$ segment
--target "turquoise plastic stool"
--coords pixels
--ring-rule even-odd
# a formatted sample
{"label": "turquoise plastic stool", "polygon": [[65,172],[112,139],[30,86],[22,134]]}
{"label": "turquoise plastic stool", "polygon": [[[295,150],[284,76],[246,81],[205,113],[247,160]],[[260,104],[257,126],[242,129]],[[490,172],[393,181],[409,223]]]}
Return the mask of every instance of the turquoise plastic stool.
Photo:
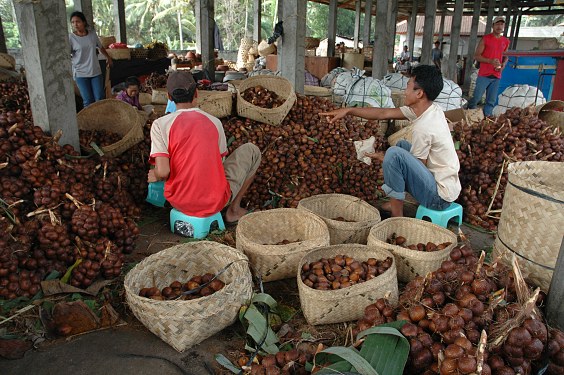
{"label": "turquoise plastic stool", "polygon": [[166,200],[164,196],[164,187],[165,181],[158,181],[156,182],[149,183],[148,187],[148,191],[146,199],[147,202],[156,206],[160,207],[164,207]]}
{"label": "turquoise plastic stool", "polygon": [[225,230],[225,226],[220,212],[217,213],[208,217],[203,218],[186,215],[179,211],[173,208],[170,213],[170,226],[171,232],[179,234],[188,237],[192,237],[198,239],[205,238],[208,234],[215,221],[220,230]]}
{"label": "turquoise plastic stool", "polygon": [[463,211],[462,206],[456,203],[451,203],[449,207],[444,210],[440,211],[433,210],[425,207],[423,205],[419,205],[416,214],[416,219],[423,219],[423,217],[428,217],[431,221],[433,223],[443,227],[447,229],[448,222],[452,219],[458,217],[458,225],[460,226],[462,222]]}

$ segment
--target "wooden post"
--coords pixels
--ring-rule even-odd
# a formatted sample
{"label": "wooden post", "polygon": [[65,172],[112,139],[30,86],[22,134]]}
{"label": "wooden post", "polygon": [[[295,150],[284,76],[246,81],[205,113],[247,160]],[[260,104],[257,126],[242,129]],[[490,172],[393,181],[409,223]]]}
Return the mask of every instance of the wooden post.
{"label": "wooden post", "polygon": [[440,41],[441,42],[440,47],[442,50],[442,45],[444,34],[444,29],[445,21],[447,10],[446,6],[443,6],[441,13],[441,17],[439,29],[438,41]]}
{"label": "wooden post", "polygon": [[387,72],[387,56],[386,52],[387,36],[387,24],[386,20],[388,12],[388,0],[377,0],[376,4],[377,8],[376,10],[375,33],[374,52],[378,52],[373,54],[372,77],[379,79],[382,79]]}
{"label": "wooden post", "polygon": [[511,0],[507,0],[507,8],[504,14],[503,14],[505,18],[505,22],[504,31],[503,35],[506,37],[508,36],[509,30],[510,20],[512,13],[512,2]]}
{"label": "wooden post", "polygon": [[115,30],[115,36],[117,41],[123,43],[127,43],[126,25],[125,14],[125,7],[124,0],[114,0],[114,8]]}
{"label": "wooden post", "polygon": [[[432,57],[433,40],[435,24],[435,16],[437,8],[437,0],[425,0],[425,19],[422,42],[421,63],[424,64],[432,64]],[[458,6],[458,2],[456,6]],[[411,53],[413,54],[413,50]]]}
{"label": "wooden post", "polygon": [[491,32],[493,19],[495,10],[495,6],[496,0],[489,0],[489,1],[486,24],[485,30],[485,34],[487,34]]}
{"label": "wooden post", "polygon": [[365,3],[365,11],[363,37],[363,46],[369,46],[370,44],[371,23],[372,15],[372,4],[373,4],[372,0],[366,0]]}
{"label": "wooden post", "polygon": [[74,10],[76,11],[80,11],[85,15],[87,22],[90,27],[94,28],[93,13],[92,0],[74,0]]}
{"label": "wooden post", "polygon": [[201,40],[202,69],[208,73],[208,78],[213,82],[215,78],[215,67],[214,44],[214,27],[215,23],[214,18],[214,0],[196,0],[196,21],[200,30]]}
{"label": "wooden post", "polygon": [[470,88],[472,68],[473,65],[474,55],[477,43],[477,34],[480,14],[481,6],[481,0],[474,0],[473,16],[472,20],[472,24],[470,34],[465,68],[464,83],[462,89],[463,93],[468,93]]}
{"label": "wooden post", "polygon": [[[410,52],[413,60],[413,55],[415,39],[418,8],[418,0],[413,0],[412,6],[412,10],[410,15],[408,27],[408,34],[407,41],[408,49]],[[399,47],[403,49],[403,45]]]}
{"label": "wooden post", "polygon": [[549,324],[556,327],[561,330],[564,330],[564,240],[563,238],[550,286],[548,295],[547,308],[547,320]]}
{"label": "wooden post", "polygon": [[516,11],[518,12],[514,11],[513,13],[511,29],[510,34],[510,47],[512,47],[514,43],[516,27],[517,22],[519,15],[521,12],[521,10]]}
{"label": "wooden post", "polygon": [[261,4],[261,0],[254,0],[254,9],[253,15],[254,13],[253,24],[253,39],[259,42],[262,40],[261,31],[261,19],[262,13]]}
{"label": "wooden post", "polygon": [[329,6],[328,25],[328,35],[327,33],[328,40],[327,53],[327,57],[333,57],[335,54],[336,32],[337,24],[337,8],[338,0],[330,0]]}
{"label": "wooden post", "polygon": [[460,33],[462,20],[462,15],[465,1],[461,0],[456,2],[455,8],[455,12],[452,19],[451,33],[450,38],[450,43],[449,58],[447,62],[448,66],[447,73],[447,77],[457,83],[457,74],[458,72],[457,67],[458,53],[460,37]]}
{"label": "wooden post", "polygon": [[[353,46],[356,50],[359,46],[360,32],[360,25],[361,5],[361,0],[356,0],[355,5],[355,18],[354,39],[354,44]],[[365,46],[364,42],[362,46]]]}
{"label": "wooden post", "polygon": [[[388,61],[393,59],[395,43],[396,35],[396,30],[398,7],[398,2],[395,0],[388,0],[387,29],[387,37],[388,35],[387,44],[387,53],[386,55]],[[386,67],[388,66],[386,63]]]}

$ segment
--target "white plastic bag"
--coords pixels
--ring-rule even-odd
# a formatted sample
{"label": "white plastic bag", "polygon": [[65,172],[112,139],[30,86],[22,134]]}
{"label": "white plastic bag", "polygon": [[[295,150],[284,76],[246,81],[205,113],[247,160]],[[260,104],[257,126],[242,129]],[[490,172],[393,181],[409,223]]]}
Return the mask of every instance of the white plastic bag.
{"label": "white plastic bag", "polygon": [[540,105],[546,103],[546,100],[543,95],[542,91],[537,89],[537,87],[524,84],[522,85],[513,85],[506,88],[498,97],[498,105],[495,106],[493,110],[493,115],[498,116],[506,112],[510,108],[515,107],[524,108],[531,105]]}
{"label": "white plastic bag", "polygon": [[375,144],[375,138],[376,137],[372,136],[366,140],[354,141],[354,145],[356,150],[358,160],[368,165],[371,165],[372,161],[371,157],[363,156],[367,153],[374,153],[375,151],[374,142]]}
{"label": "white plastic bag", "polygon": [[463,104],[462,91],[459,85],[454,82],[454,81],[443,78],[443,89],[439,95],[434,102],[445,111],[460,108],[464,105]]}
{"label": "white plastic bag", "polygon": [[386,86],[392,90],[404,91],[405,90],[407,86],[407,82],[409,81],[409,77],[406,76],[400,73],[394,73],[384,76],[384,77],[382,81],[384,84]]}

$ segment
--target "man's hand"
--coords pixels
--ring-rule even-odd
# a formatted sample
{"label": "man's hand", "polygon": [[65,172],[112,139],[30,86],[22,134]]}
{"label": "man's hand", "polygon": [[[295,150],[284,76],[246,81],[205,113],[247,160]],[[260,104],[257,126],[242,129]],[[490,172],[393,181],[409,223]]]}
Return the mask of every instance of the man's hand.
{"label": "man's hand", "polygon": [[317,115],[322,116],[326,116],[326,118],[327,122],[331,124],[341,119],[347,115],[348,113],[348,108],[342,108],[327,112],[320,113]]}
{"label": "man's hand", "polygon": [[364,156],[378,161],[383,162],[385,154],[383,154],[385,153],[380,151],[380,152],[369,153],[365,152],[364,155]]}
{"label": "man's hand", "polygon": [[154,169],[150,169],[148,173],[148,180],[147,180],[149,183],[156,182],[158,181],[155,175]]}

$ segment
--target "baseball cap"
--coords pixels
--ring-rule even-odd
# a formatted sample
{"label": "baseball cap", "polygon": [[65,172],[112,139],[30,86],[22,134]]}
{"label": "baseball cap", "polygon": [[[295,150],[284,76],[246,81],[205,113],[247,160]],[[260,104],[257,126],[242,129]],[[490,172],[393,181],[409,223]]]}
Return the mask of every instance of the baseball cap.
{"label": "baseball cap", "polygon": [[166,86],[168,92],[171,96],[175,90],[181,89],[186,91],[196,87],[196,83],[191,73],[186,71],[172,71],[169,75]]}
{"label": "baseball cap", "polygon": [[493,19],[493,24],[497,23],[498,22],[504,22],[505,24],[505,17],[501,16],[498,16]]}

